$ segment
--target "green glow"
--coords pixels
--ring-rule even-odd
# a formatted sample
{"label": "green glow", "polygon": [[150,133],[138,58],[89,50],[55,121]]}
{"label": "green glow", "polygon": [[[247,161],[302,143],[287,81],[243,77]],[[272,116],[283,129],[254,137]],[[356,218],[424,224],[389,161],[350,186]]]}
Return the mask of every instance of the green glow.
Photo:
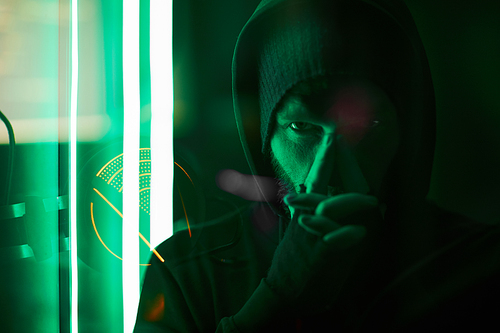
{"label": "green glow", "polygon": [[78,0],[71,0],[71,81],[70,104],[70,197],[70,238],[71,286],[71,333],[78,333],[78,267],[77,244],[77,209],[76,211],[77,202],[76,198],[77,192],[77,168],[76,162],[77,152],[77,113],[78,91]]}
{"label": "green glow", "polygon": [[140,107],[139,35],[139,0],[124,0],[123,5],[123,84],[124,104],[123,174],[123,246],[122,250],[123,306],[124,332],[128,333],[133,331],[139,301],[140,291],[139,252],[139,204],[140,200],[139,187]]}
{"label": "green glow", "polygon": [[150,56],[151,78],[151,185],[150,210],[151,214],[150,227],[151,250],[173,234],[172,209],[173,165],[173,77],[172,54],[172,1],[156,0],[151,0],[150,5]]}

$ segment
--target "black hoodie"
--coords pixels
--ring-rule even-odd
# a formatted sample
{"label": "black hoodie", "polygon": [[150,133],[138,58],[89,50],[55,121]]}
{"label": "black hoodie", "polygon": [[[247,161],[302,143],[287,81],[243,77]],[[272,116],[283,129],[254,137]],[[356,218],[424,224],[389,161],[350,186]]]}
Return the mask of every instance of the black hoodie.
{"label": "black hoodie", "polygon": [[[135,332],[177,331],[226,332],[271,331],[276,332],[370,331],[379,330],[391,331],[434,330],[446,328],[486,325],[485,318],[496,309],[474,311],[469,302],[482,301],[487,291],[499,295],[492,276],[499,273],[496,257],[498,231],[494,228],[478,225],[457,216],[446,215],[425,203],[431,174],[435,129],[435,103],[430,71],[422,44],[410,14],[403,2],[394,0],[263,0],[243,29],[238,39],[233,60],[233,96],[236,121],[247,160],[254,175],[273,177],[273,171],[266,154],[266,143],[272,123],[275,103],[295,84],[314,75],[334,74],[340,71],[356,72],[361,67],[360,73],[383,88],[396,106],[401,132],[400,147],[385,181],[390,189],[385,217],[387,227],[383,245],[373,257],[369,270],[360,272],[345,285],[336,305],[327,312],[302,317],[287,310],[287,304],[271,290],[264,280],[279,242],[284,217],[279,202],[270,197],[266,189],[261,190],[267,202],[229,213],[219,219],[205,223],[195,240],[188,231],[179,232],[157,248],[165,259],[164,264],[153,257],[145,279]],[[340,38],[335,45],[340,52],[335,61],[341,65],[316,72],[294,72],[283,84],[275,83],[273,96],[262,100],[262,75],[259,68],[260,42],[278,19],[300,17],[304,8],[321,8],[322,19],[339,23],[339,37],[347,34],[350,38]],[[379,22],[387,22],[392,39],[380,33]],[[371,31],[375,32],[369,41],[354,42]],[[391,44],[395,39],[406,45],[403,49]],[[297,46],[297,57],[309,46]],[[371,58],[372,51],[381,53]],[[394,49],[397,57],[390,56]],[[353,60],[360,53],[364,56]]]}

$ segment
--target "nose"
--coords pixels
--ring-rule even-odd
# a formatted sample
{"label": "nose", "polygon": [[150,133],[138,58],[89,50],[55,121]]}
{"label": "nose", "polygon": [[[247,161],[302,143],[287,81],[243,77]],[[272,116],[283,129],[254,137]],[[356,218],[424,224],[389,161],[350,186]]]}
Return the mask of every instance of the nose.
{"label": "nose", "polygon": [[335,163],[336,153],[335,155],[336,138],[335,131],[329,132],[325,132],[323,138],[318,148],[315,158],[304,183],[307,193],[314,193],[327,194],[328,190],[328,185]]}
{"label": "nose", "polygon": [[313,193],[328,194],[328,185],[336,187],[341,186],[346,193],[354,192],[358,193],[367,194],[370,189],[368,184],[360,168],[357,160],[350,146],[345,141],[341,135],[336,134],[334,125],[331,129],[325,129],[323,138],[317,151],[315,158],[304,183],[307,193]]}

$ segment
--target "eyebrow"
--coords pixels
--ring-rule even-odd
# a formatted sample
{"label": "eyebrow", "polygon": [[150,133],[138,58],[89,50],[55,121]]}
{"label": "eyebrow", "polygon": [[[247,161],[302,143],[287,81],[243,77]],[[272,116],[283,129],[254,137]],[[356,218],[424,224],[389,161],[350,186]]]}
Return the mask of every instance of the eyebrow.
{"label": "eyebrow", "polygon": [[[300,99],[296,97],[292,97],[286,100],[281,107],[277,109],[276,116],[276,121],[283,120],[295,120],[299,119],[305,121],[309,120],[311,121],[315,120],[319,120],[317,116],[311,111],[301,103]],[[291,106],[295,105],[296,107]]]}

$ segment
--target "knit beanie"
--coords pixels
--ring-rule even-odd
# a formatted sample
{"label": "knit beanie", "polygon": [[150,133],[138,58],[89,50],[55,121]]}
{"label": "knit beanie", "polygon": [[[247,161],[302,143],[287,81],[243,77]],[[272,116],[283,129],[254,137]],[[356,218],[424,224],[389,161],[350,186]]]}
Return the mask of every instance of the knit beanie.
{"label": "knit beanie", "polygon": [[315,19],[311,12],[304,12],[297,18],[286,17],[282,20],[278,19],[273,22],[263,39],[258,66],[259,76],[259,99],[261,115],[261,133],[263,146],[261,150],[265,153],[269,143],[270,131],[272,127],[272,121],[275,107],[290,88],[303,80],[330,73],[330,63],[322,54],[332,39],[327,37],[329,30],[321,27],[321,22]]}

